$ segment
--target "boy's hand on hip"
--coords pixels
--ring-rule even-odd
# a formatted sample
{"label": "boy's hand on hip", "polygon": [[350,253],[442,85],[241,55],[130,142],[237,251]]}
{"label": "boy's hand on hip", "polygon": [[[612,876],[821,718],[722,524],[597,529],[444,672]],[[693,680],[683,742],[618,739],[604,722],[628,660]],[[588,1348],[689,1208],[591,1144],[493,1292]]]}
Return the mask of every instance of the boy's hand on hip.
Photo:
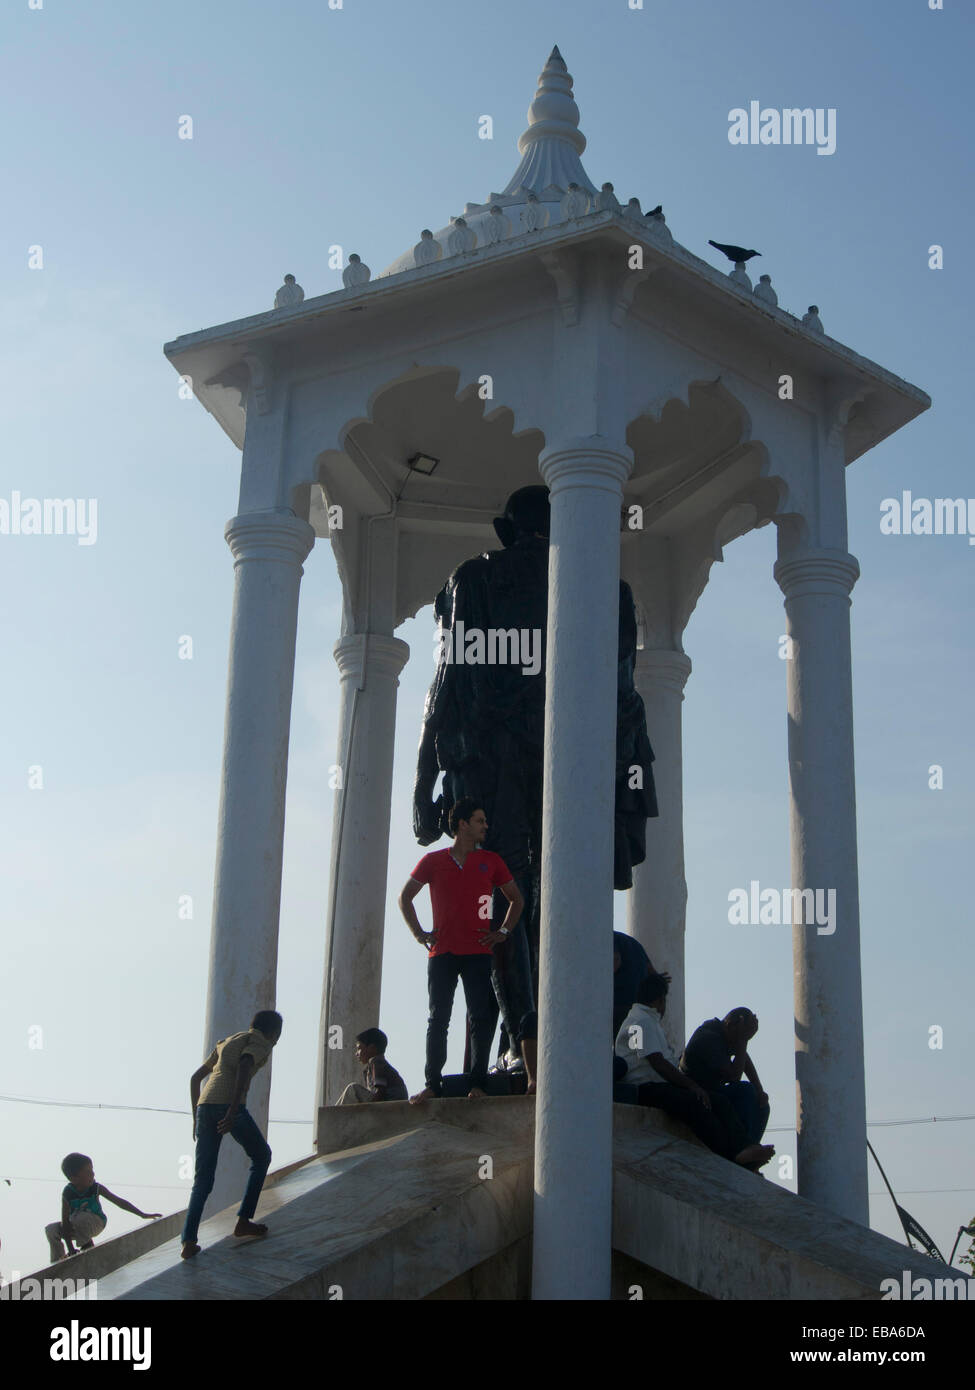
{"label": "boy's hand on hip", "polygon": [[493,946],[503,942],[509,938],[509,934],[501,931],[488,930],[478,938],[480,946]]}
{"label": "boy's hand on hip", "polygon": [[230,1107],[217,1125],[217,1132],[222,1135],[228,1133],[232,1128],[236,1120],[238,1112],[238,1107]]}

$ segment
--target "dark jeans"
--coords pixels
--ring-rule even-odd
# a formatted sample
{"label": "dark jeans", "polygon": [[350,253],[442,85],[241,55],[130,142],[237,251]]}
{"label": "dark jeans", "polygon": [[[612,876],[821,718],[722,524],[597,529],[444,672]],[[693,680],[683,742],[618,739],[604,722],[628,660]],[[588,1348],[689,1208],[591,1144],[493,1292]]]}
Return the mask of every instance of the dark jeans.
{"label": "dark jeans", "polygon": [[[509,1078],[503,1073],[490,1072],[481,1087],[489,1097],[504,1096],[523,1093],[524,1077],[518,1078],[523,1082],[521,1091],[516,1091],[513,1084],[514,1078]],[[458,1098],[467,1096],[473,1083],[469,1073],[447,1075],[443,1077],[441,1094],[443,1098]]]}
{"label": "dark jeans", "polygon": [[770,1108],[768,1104],[758,1105],[756,1088],[745,1079],[737,1082],[725,1084],[717,1094],[729,1102],[739,1119],[747,1135],[749,1143],[761,1143],[770,1115]]}
{"label": "dark jeans", "polygon": [[667,1082],[642,1084],[637,1091],[640,1104],[657,1108],[686,1124],[712,1151],[731,1160],[749,1144],[748,1136],[732,1105],[720,1094],[710,1092],[711,1110],[706,1109],[689,1090]]}
{"label": "dark jeans", "polygon": [[491,953],[463,955],[445,954],[430,957],[428,961],[429,1012],[426,1039],[425,1085],[437,1095],[441,1095],[441,1077],[447,1054],[447,1037],[457,980],[462,979],[471,1033],[470,1085],[484,1088],[489,1063],[491,1043],[495,1023],[494,998],[491,980],[492,958]]}
{"label": "dark jeans", "polygon": [[[195,1170],[194,1179],[181,1238],[184,1243],[195,1243],[204,1206],[214,1184],[219,1149],[223,1136],[217,1132],[217,1125],[229,1109],[228,1105],[203,1103],[197,1107]],[[249,1221],[254,1215],[272,1154],[265,1138],[245,1107],[240,1107],[230,1134],[252,1161],[248,1182],[238,1216]]]}

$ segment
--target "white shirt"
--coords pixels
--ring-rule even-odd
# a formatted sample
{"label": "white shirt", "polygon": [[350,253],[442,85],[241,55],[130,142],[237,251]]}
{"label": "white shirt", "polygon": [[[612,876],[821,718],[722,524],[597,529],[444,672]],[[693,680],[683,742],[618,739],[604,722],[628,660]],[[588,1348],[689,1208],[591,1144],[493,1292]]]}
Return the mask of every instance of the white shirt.
{"label": "white shirt", "polygon": [[665,1083],[666,1079],[660,1075],[647,1059],[650,1055],[659,1053],[676,1068],[678,1059],[674,1056],[663,1029],[660,1015],[657,1010],[639,1003],[634,1003],[629,1011],[620,1028],[615,1045],[615,1054],[628,1062],[628,1070],[624,1080],[626,1084]]}

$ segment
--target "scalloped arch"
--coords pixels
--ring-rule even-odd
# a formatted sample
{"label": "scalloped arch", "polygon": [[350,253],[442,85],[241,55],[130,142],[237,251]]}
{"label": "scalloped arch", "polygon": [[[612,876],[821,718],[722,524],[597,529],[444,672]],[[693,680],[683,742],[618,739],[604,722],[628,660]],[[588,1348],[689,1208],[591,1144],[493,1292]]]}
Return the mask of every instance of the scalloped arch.
{"label": "scalloped arch", "polygon": [[752,420],[746,405],[728,384],[722,375],[712,378],[683,373],[673,379],[661,390],[656,392],[648,404],[639,410],[633,419],[648,418],[659,425],[667,405],[676,405],[688,412],[692,411],[691,392],[695,389],[718,393],[730,402],[741,422],[741,442],[751,440]]}
{"label": "scalloped arch", "polygon": [[[351,430],[362,424],[374,425],[377,404],[387,392],[410,383],[437,377],[453,377],[453,400],[459,404],[478,397],[482,378],[478,376],[460,386],[461,368],[447,363],[434,364],[418,364],[382,382],[371,390],[366,402],[366,413],[349,417],[337,431],[335,447],[343,451],[346,439]],[[482,418],[486,424],[500,423],[506,415],[510,417],[512,438],[522,437],[540,429],[537,425],[527,425],[515,430],[517,409],[503,402],[491,402],[489,411],[482,410]]]}

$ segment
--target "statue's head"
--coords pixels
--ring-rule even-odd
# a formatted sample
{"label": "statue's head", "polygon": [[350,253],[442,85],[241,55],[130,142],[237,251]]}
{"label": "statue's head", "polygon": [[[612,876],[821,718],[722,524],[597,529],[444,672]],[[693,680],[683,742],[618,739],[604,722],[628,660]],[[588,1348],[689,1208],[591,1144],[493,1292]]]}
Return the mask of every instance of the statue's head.
{"label": "statue's head", "polygon": [[549,489],[543,485],[533,485],[516,490],[507,500],[503,517],[494,518],[493,526],[499,539],[506,548],[514,545],[520,537],[538,534],[548,538],[550,528],[550,514]]}

